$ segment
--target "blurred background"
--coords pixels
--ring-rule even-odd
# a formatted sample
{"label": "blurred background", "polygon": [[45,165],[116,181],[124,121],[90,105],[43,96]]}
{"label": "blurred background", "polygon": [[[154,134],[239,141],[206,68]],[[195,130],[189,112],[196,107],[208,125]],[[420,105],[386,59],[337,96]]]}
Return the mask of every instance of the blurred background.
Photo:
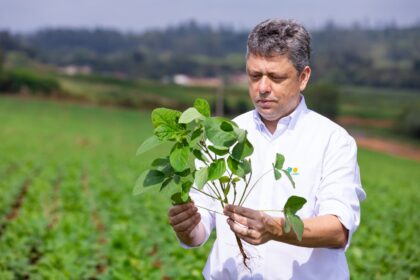
{"label": "blurred background", "polygon": [[231,117],[253,109],[248,97],[245,70],[246,39],[251,28],[266,18],[293,18],[304,24],[312,35],[312,75],[309,87],[304,92],[309,107],[343,125],[357,141],[362,181],[368,197],[362,205],[362,223],[352,240],[352,245],[346,253],[353,279],[417,279],[420,274],[420,246],[417,232],[420,225],[418,206],[420,181],[420,14],[420,2],[412,0],[382,0],[341,2],[300,0],[296,1],[223,1],[219,0],[141,1],[128,0],[114,1],[0,0],[0,279],[199,279],[212,244],[212,240],[197,250],[181,249],[167,222],[166,214],[170,204],[169,194],[132,196],[132,189],[138,176],[161,151],[152,151],[140,158],[135,156],[136,148],[152,133],[150,111],[161,106],[182,110],[190,106],[197,97],[207,98],[216,114]]}

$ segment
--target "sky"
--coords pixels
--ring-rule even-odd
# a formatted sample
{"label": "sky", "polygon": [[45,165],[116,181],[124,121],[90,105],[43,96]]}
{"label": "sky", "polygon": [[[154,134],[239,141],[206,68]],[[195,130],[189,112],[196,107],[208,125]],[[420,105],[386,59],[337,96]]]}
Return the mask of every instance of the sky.
{"label": "sky", "polygon": [[239,30],[248,30],[264,19],[271,18],[293,18],[302,23],[310,29],[322,28],[326,23],[332,21],[339,26],[350,26],[357,22],[363,26],[376,27],[393,24],[400,26],[409,26],[415,24],[420,24],[420,0],[353,0],[349,1],[331,0],[235,0],[106,0],[0,0],[0,30],[8,30],[14,32],[29,32],[48,27],[97,28],[95,27],[108,28],[131,32],[140,32],[151,29],[160,29],[192,20],[216,27],[223,25],[232,27]]}

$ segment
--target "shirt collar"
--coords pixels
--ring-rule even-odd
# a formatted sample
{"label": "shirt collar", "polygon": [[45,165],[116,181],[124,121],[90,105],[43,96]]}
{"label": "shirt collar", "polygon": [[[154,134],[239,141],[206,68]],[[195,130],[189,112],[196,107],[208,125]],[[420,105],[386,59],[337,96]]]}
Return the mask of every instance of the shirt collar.
{"label": "shirt collar", "polygon": [[295,110],[288,115],[282,118],[278,121],[278,124],[275,133],[273,134],[270,133],[265,125],[262,120],[260,115],[256,109],[254,109],[253,114],[253,118],[256,126],[259,131],[263,133],[267,134],[271,137],[273,137],[277,135],[280,131],[278,130],[283,130],[282,132],[287,129],[292,129],[295,127],[296,123],[299,118],[300,115],[307,110],[307,108],[304,96],[301,93],[301,99],[298,106],[295,109]]}

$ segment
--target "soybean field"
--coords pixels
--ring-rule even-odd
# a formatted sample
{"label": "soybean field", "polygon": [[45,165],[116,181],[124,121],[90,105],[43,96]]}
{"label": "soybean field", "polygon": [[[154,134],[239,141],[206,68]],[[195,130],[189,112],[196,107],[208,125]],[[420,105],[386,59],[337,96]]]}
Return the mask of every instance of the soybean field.
{"label": "soybean field", "polygon": [[[150,154],[140,157],[135,156],[136,149],[151,133],[150,112],[99,107],[41,100],[0,97],[0,279],[201,279],[201,272],[212,244],[211,240],[196,250],[185,250],[180,247],[167,221],[167,210],[170,206],[169,194],[159,195],[148,193],[140,197],[132,195],[132,188],[139,174],[148,166]],[[367,193],[367,199],[362,205],[362,225],[352,238],[352,244],[347,253],[352,279],[416,279],[420,274],[420,244],[417,237],[420,224],[420,216],[417,205],[420,200],[420,163],[360,149],[359,160],[364,187]]]}

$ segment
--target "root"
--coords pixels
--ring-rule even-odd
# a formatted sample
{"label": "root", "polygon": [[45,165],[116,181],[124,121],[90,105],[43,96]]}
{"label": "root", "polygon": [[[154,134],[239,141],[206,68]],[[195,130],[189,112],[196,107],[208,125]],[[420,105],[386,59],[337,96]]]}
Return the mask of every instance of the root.
{"label": "root", "polygon": [[235,234],[236,240],[241,253],[243,258],[243,263],[246,268],[251,272],[252,272],[250,268],[247,263],[247,262],[250,258],[247,255],[244,249],[241,239]]}

